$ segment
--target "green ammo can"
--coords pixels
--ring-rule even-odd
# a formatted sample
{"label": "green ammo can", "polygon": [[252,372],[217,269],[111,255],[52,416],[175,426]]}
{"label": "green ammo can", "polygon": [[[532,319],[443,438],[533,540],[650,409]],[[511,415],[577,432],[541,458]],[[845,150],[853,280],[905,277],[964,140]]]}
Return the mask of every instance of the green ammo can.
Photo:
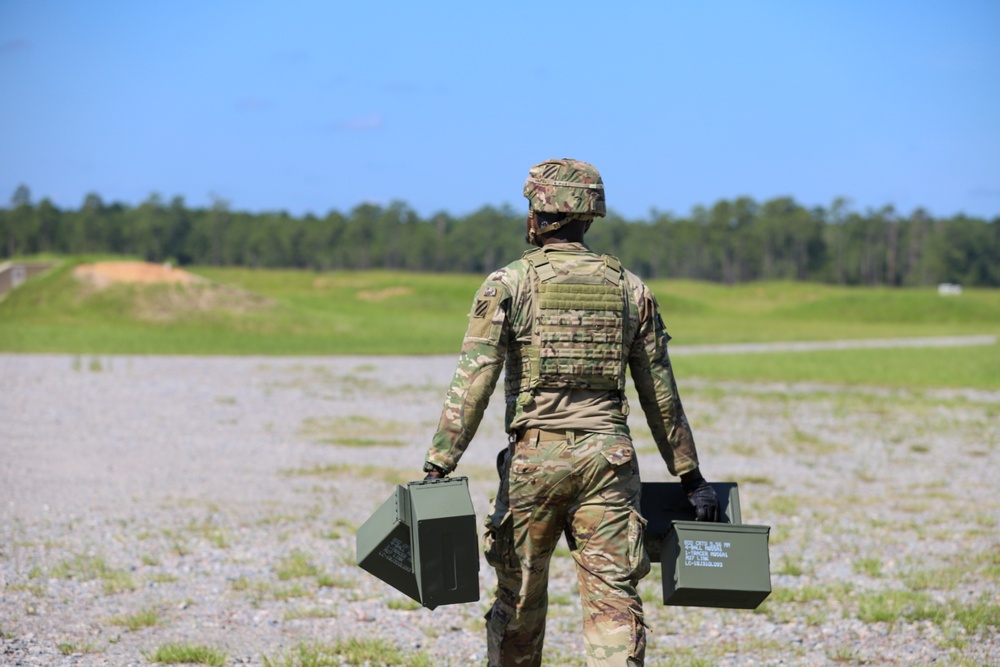
{"label": "green ammo can", "polygon": [[398,486],[394,492],[358,530],[356,536],[357,562],[360,567],[430,609],[443,605],[477,601],[479,597],[479,559],[475,512],[471,500],[466,477],[409,482],[406,487]]}
{"label": "green ammo can", "polygon": [[654,483],[642,483],[641,512],[647,522],[645,544],[651,560],[661,562],[664,601],[665,605],[754,609],[771,593],[768,546],[769,526],[745,525],[741,522],[738,489],[736,483],[713,483],[726,523],[694,522],[694,511],[679,483]]}

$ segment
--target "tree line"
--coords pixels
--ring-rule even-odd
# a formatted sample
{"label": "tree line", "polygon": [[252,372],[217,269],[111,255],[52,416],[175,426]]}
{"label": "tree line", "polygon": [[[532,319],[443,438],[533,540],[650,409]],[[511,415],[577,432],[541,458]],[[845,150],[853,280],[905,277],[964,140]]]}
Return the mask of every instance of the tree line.
{"label": "tree line", "polygon": [[[487,206],[461,218],[442,212],[423,219],[403,201],[387,205],[361,204],[345,214],[334,210],[321,217],[310,214],[298,217],[280,211],[255,213],[232,210],[227,201],[216,199],[210,207],[189,208],[180,196],[167,201],[155,194],[137,206],[104,202],[98,194],[88,194],[78,210],[57,208],[47,197],[34,204],[27,187],[22,185],[15,191],[8,208],[0,209],[0,258],[46,253],[67,254],[116,254],[175,264],[332,270],[343,269],[387,269],[445,272],[487,273],[518,257],[524,249],[525,211]],[[962,215],[934,218],[921,208],[903,216],[891,206],[856,212],[841,198],[828,207],[804,207],[791,198],[776,198],[760,203],[744,197],[694,208],[687,217],[652,211],[647,218],[627,220],[613,212],[594,223],[586,239],[593,249],[618,256],[626,266],[644,278],[689,278],[730,284],[760,280],[805,280],[851,285],[919,286],[948,282],[971,286],[1000,287],[1000,217],[990,221]]]}

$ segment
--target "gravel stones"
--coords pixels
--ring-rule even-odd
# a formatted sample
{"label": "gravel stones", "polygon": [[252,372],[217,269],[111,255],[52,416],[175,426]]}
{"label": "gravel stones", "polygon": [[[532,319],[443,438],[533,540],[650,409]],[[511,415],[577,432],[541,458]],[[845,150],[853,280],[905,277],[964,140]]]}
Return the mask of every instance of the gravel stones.
{"label": "gravel stones", "polygon": [[[493,583],[492,571],[481,563],[481,602],[422,610],[354,564],[354,530],[390,495],[394,484],[421,477],[420,468],[453,369],[454,357],[363,357],[307,358],[0,355],[4,392],[0,410],[0,665],[146,665],[146,656],[169,641],[226,650],[228,664],[262,665],[305,643],[379,638],[439,665],[483,664],[483,620]],[[658,565],[641,586],[650,632],[647,664],[779,665],[870,664],[996,664],[1000,655],[997,625],[1000,461],[1000,394],[988,392],[939,392],[685,381],[680,384],[708,478],[739,481],[745,522],[771,525],[772,597],[756,612],[661,606]],[[563,552],[554,559],[546,653],[549,665],[583,665],[573,561]],[[495,487],[493,460],[506,440],[497,396],[457,473],[467,476],[480,518]],[[670,480],[639,414],[631,419],[645,480]],[[879,619],[877,612],[899,602],[895,618]]]}

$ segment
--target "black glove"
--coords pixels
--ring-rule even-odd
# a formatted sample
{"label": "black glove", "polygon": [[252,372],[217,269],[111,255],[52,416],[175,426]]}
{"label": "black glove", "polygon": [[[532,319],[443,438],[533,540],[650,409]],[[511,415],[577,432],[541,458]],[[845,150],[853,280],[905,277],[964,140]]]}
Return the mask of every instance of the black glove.
{"label": "black glove", "polygon": [[719,502],[714,488],[705,480],[698,469],[681,476],[681,483],[690,503],[694,507],[697,521],[716,522],[720,521],[721,517]]}
{"label": "black glove", "polygon": [[426,474],[424,481],[444,478],[448,473],[443,469],[430,462],[426,462],[423,467],[423,470]]}

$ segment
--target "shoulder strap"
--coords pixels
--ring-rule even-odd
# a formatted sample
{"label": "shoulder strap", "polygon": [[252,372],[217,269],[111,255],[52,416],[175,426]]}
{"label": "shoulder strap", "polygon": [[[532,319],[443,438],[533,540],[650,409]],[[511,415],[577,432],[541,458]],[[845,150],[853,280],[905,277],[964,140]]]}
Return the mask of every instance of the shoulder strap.
{"label": "shoulder strap", "polygon": [[556,274],[549,261],[548,257],[542,248],[538,248],[526,252],[523,257],[535,270],[541,282],[546,282],[554,278]]}
{"label": "shoulder strap", "polygon": [[604,253],[603,258],[605,265],[605,277],[612,285],[618,285],[620,281],[622,269],[620,260],[616,257]]}

